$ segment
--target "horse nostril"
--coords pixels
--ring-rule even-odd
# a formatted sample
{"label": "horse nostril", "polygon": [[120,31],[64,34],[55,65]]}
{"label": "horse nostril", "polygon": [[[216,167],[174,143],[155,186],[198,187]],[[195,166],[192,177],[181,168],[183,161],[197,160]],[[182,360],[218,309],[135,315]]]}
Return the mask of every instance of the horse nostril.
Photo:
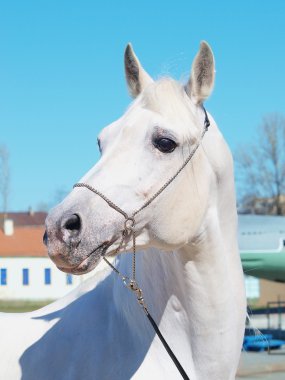
{"label": "horse nostril", "polygon": [[79,232],[81,228],[81,221],[80,217],[76,214],[73,214],[64,224],[64,228],[67,230],[74,232]]}
{"label": "horse nostril", "polygon": [[44,245],[48,246],[47,245],[48,239],[46,230],[43,236],[43,241]]}

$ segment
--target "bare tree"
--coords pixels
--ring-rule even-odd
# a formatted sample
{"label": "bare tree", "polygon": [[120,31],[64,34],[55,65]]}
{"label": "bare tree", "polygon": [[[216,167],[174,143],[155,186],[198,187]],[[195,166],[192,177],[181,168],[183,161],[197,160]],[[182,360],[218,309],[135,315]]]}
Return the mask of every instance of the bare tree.
{"label": "bare tree", "polygon": [[10,189],[10,179],[9,158],[9,152],[6,146],[2,144],[1,146],[0,144],[0,192],[2,199],[2,209],[5,214],[8,210],[8,201]]}
{"label": "bare tree", "polygon": [[60,187],[56,189],[54,196],[53,203],[52,201],[52,206],[56,205],[61,202],[62,202],[64,198],[68,195],[69,191],[64,187]]}
{"label": "bare tree", "polygon": [[59,203],[67,196],[69,191],[67,190],[63,187],[60,187],[56,189],[53,197],[50,201],[43,201],[38,203],[36,207],[36,210],[39,211],[43,211],[48,212],[49,210],[50,209],[55,206]]}
{"label": "bare tree", "polygon": [[248,197],[250,195],[255,197],[255,204],[259,203],[259,213],[268,213],[282,215],[285,213],[285,204],[284,200],[285,188],[285,118],[278,114],[272,114],[264,117],[262,123],[256,133],[256,137],[252,143],[243,146],[239,148],[235,155],[235,159],[237,166],[237,176],[238,184],[244,196]]}

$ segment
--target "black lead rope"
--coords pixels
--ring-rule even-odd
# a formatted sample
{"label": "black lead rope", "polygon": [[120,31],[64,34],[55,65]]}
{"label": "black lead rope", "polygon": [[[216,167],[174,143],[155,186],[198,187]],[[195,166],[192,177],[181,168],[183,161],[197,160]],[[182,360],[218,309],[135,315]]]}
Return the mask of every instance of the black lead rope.
{"label": "black lead rope", "polygon": [[84,187],[101,197],[109,206],[121,214],[125,218],[124,227],[122,231],[122,237],[117,249],[113,252],[116,254],[121,250],[124,240],[128,237],[133,239],[133,274],[131,278],[120,273],[118,269],[108,261],[104,255],[103,258],[108,265],[114,270],[121,279],[127,288],[133,291],[136,295],[138,302],[143,309],[156,334],[157,334],[165,349],[180,373],[180,374],[184,380],[190,380],[184,369],[164,338],[156,323],[150,314],[144,300],[142,290],[138,285],[136,281],[135,271],[136,267],[136,241],[135,220],[135,216],[140,212],[151,204],[173,181],[185,167],[192,158],[200,145],[201,142],[210,125],[210,122],[206,111],[203,105],[202,106],[205,115],[204,124],[204,129],[199,141],[181,166],[173,176],[169,178],[166,182],[155,194],[130,216],[128,214],[115,204],[102,193],[90,185],[85,183],[76,183],[73,187]]}
{"label": "black lead rope", "polygon": [[146,311],[146,315],[152,326],[159,338],[170,357],[177,368],[181,375],[184,380],[190,380],[190,379],[183,368],[179,361],[173,352],[164,338],[157,325],[148,311]]}

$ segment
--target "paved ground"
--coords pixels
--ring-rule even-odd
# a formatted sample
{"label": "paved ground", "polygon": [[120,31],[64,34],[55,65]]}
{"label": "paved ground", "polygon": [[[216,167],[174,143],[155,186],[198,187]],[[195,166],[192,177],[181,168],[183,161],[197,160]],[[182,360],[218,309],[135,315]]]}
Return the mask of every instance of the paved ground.
{"label": "paved ground", "polygon": [[240,364],[238,374],[236,379],[239,380],[279,380],[285,380],[285,349],[281,350],[277,350],[270,354],[266,352],[254,353],[256,352],[242,352]]}

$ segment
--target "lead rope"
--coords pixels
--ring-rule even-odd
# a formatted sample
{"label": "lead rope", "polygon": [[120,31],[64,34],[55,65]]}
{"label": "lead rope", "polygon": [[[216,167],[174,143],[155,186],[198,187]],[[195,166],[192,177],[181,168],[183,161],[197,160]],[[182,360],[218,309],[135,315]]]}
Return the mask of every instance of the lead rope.
{"label": "lead rope", "polygon": [[205,116],[204,123],[204,128],[199,141],[181,166],[173,176],[169,178],[163,186],[148,200],[130,216],[124,211],[110,200],[102,193],[86,183],[77,183],[72,187],[84,187],[101,197],[109,206],[124,216],[125,219],[120,242],[114,253],[115,256],[121,249],[126,238],[132,239],[132,278],[122,274],[104,255],[103,258],[104,260],[119,277],[127,288],[135,293],[138,303],[142,308],[151,324],[154,330],[158,336],[167,352],[176,366],[181,375],[184,380],[190,380],[190,379],[175,355],[164,338],[156,323],[149,312],[143,297],[143,293],[136,280],[136,243],[135,216],[140,212],[151,204],[174,180],[185,167],[192,158],[199,147],[204,136],[210,126],[210,122],[205,108],[203,107]]}

